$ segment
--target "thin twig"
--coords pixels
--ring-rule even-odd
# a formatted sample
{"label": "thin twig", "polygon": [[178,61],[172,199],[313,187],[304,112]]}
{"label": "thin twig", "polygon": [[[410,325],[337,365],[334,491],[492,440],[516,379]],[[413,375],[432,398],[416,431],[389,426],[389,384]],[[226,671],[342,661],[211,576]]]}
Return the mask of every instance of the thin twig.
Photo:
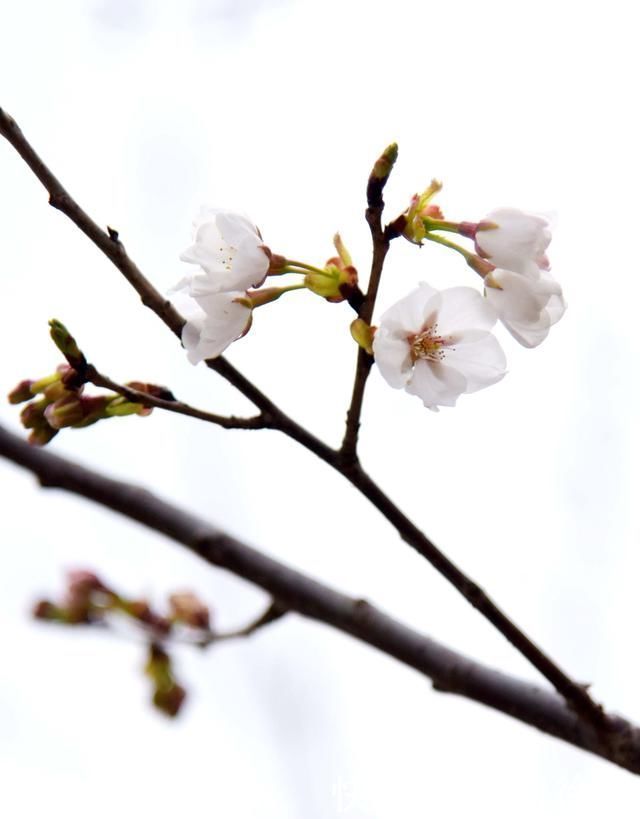
{"label": "thin twig", "polygon": [[0,132],[21,156],[48,192],[50,205],[59,210],[75,223],[80,229],[112,262],[116,266],[139,295],[144,305],[153,310],[176,335],[180,336],[184,324],[184,320],[169,301],[154,288],[127,254],[114,229],[102,230],[75,201],[41,159],[29,143],[14,119],[0,107]]}
{"label": "thin twig", "polygon": [[[182,544],[210,564],[223,568],[259,586],[272,595],[279,605],[311,619],[325,623],[370,645],[430,678],[436,690],[460,695],[508,715],[541,731],[606,759],[634,773],[640,773],[640,727],[617,715],[606,714],[607,730],[606,736],[582,718],[557,694],[487,667],[403,625],[365,601],[351,598],[269,557],[145,490],[128,483],[114,480],[46,450],[31,447],[18,437],[0,427],[0,455],[34,473],[43,487],[58,488],[87,498]],[[464,724],[458,724],[455,729],[464,737]]]}
{"label": "thin twig", "polygon": [[[584,687],[576,683],[531,641],[482,589],[447,558],[402,512],[371,479],[360,465],[356,457],[331,448],[287,415],[250,381],[223,357],[206,361],[207,366],[221,375],[234,386],[259,409],[267,427],[278,430],[299,443],[335,469],[363,493],[390,523],[395,526],[401,538],[421,554],[479,611],[500,631],[565,698],[579,714],[601,729],[604,725],[603,711]],[[0,109],[0,132],[13,146],[49,192],[51,204],[60,209],[98,246],[124,275],[141,297],[143,303],[155,312],[176,335],[180,336],[184,321],[174,308],[152,285],[129,258],[115,231],[110,228],[106,235],[69,195],[31,147],[13,119]],[[382,193],[386,179],[377,163],[369,180],[367,220],[378,238],[381,230],[379,210],[383,206]],[[370,308],[362,314],[371,317],[379,280],[368,292]],[[362,372],[363,390],[368,372]]]}
{"label": "thin twig", "polygon": [[162,409],[171,412],[191,417],[220,426],[226,429],[250,429],[254,430],[267,428],[267,424],[262,414],[246,418],[241,418],[233,416],[224,416],[198,409],[178,400],[168,400],[114,381],[97,370],[93,365],[89,364],[85,369],[83,374],[85,378],[96,386],[112,390],[134,403],[138,403],[144,406]]}
{"label": "thin twig", "polygon": [[223,641],[249,637],[262,628],[280,619],[288,613],[288,609],[274,600],[269,605],[263,613],[243,627],[225,632],[210,631],[198,645],[205,647],[213,643],[217,643]]}
{"label": "thin twig", "polygon": [[[382,228],[382,215],[384,208],[383,191],[392,168],[395,157],[379,173],[379,165],[385,154],[375,164],[367,184],[367,202],[366,219],[370,229],[373,248],[371,269],[367,292],[358,314],[365,323],[371,324],[385,259],[389,246],[389,241]],[[357,462],[357,446],[361,415],[366,384],[374,359],[367,351],[360,347],[358,353],[352,395],[346,418],[346,427],[340,450],[345,462]]]}

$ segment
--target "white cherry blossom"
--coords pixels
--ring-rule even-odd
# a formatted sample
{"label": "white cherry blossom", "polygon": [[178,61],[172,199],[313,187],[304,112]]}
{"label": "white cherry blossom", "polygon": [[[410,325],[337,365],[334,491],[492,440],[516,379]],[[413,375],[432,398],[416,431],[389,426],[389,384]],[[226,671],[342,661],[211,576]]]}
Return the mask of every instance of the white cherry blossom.
{"label": "white cherry blossom", "polygon": [[181,260],[200,266],[201,270],[188,276],[179,283],[178,288],[185,286],[193,297],[228,291],[246,290],[250,287],[257,287],[265,280],[270,262],[270,257],[257,228],[245,216],[229,211],[211,208],[202,208],[194,222],[194,243],[181,254]]}
{"label": "white cherry blossom", "polygon": [[[551,239],[549,223],[543,217],[527,213],[514,208],[502,208],[491,211],[480,223],[475,238],[477,252],[497,267],[522,272],[520,267],[534,261],[539,267],[547,269],[548,265],[545,253]],[[489,225],[495,225],[495,227],[484,227]]]}
{"label": "white cherry blossom", "polygon": [[515,339],[524,346],[530,348],[538,346],[547,336],[551,327],[563,316],[566,306],[560,285],[548,272],[542,271],[533,261],[521,267],[522,272],[498,268],[486,276],[484,280],[486,288],[485,293],[487,299],[495,309],[500,320]]}
{"label": "white cherry blossom", "polygon": [[461,394],[474,392],[499,381],[505,374],[506,359],[498,341],[490,332],[496,321],[496,313],[488,301],[472,288],[458,286],[439,292],[423,282],[419,287],[386,311],[382,316],[373,341],[374,357],[383,377],[394,388],[401,388],[421,398],[426,407],[437,411],[439,405],[453,407]]}
{"label": "white cherry blossom", "polygon": [[182,342],[190,362],[196,364],[203,360],[220,356],[230,344],[247,333],[250,328],[252,317],[251,304],[244,291],[232,291],[201,296],[197,301],[190,297],[184,290],[175,294],[172,300],[187,321],[182,332]]}

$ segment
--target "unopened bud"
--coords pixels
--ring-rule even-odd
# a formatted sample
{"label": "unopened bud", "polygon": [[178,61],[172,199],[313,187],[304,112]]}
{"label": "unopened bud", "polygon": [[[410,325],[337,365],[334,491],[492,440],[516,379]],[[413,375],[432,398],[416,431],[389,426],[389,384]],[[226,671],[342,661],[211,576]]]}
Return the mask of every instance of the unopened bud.
{"label": "unopened bud", "polygon": [[[135,415],[147,416],[151,414],[153,409],[152,407],[147,407],[142,404],[128,401],[124,396],[104,396],[106,402],[102,414],[94,419],[98,420],[102,417],[122,417],[137,414]],[[91,419],[88,423],[84,423],[83,427],[95,421]]]}
{"label": "unopened bud", "polygon": [[167,387],[136,381],[131,381],[124,385],[130,388],[147,394],[154,397],[169,401],[175,401],[176,399],[173,393]]}
{"label": "unopened bud", "polygon": [[44,413],[47,406],[47,402],[43,400],[38,401],[33,401],[25,406],[20,413],[20,419],[23,426],[27,429],[36,429],[48,425]]}
{"label": "unopened bud", "polygon": [[44,446],[48,443],[58,434],[58,430],[51,428],[48,424],[46,425],[32,430],[28,438],[28,443],[34,446]]}
{"label": "unopened bud", "polygon": [[145,668],[145,672],[154,685],[153,700],[154,706],[169,716],[173,717],[177,715],[186,697],[186,690],[177,683],[173,675],[170,656],[156,643],[152,643],[149,647],[149,655]]}
{"label": "unopened bud", "polygon": [[197,629],[208,629],[210,626],[210,614],[209,609],[196,595],[191,592],[173,593],[169,599],[171,611],[171,616],[175,620]]}
{"label": "unopened bud", "polygon": [[50,621],[59,620],[59,609],[52,602],[45,600],[39,600],[34,606],[32,612],[34,618],[42,620]]}
{"label": "unopened bud", "polygon": [[143,600],[124,601],[121,598],[118,603],[120,609],[131,617],[137,620],[143,625],[148,627],[162,634],[166,634],[170,631],[171,625],[167,619],[158,615],[152,610],[147,601]]}
{"label": "unopened bud", "polygon": [[372,343],[375,330],[361,318],[357,318],[351,323],[350,328],[351,334],[356,343],[370,355],[373,355]]}
{"label": "unopened bud", "polygon": [[76,391],[67,389],[62,380],[62,376],[60,374],[57,379],[58,380],[53,381],[40,390],[47,402],[50,403],[66,398],[71,395],[75,395]]}
{"label": "unopened bud", "polygon": [[31,388],[35,381],[25,379],[13,388],[8,395],[8,401],[12,404],[18,404],[33,398],[34,394],[31,389]]}
{"label": "unopened bud", "polygon": [[391,172],[398,156],[398,145],[394,142],[387,147],[376,161],[371,172],[371,176],[379,180],[387,179]]}
{"label": "unopened bud", "polygon": [[48,423],[52,428],[57,430],[67,427],[73,426],[83,420],[84,415],[82,399],[74,393],[67,393],[64,397],[57,400],[47,406],[44,411],[44,415]]}
{"label": "unopened bud", "polygon": [[369,207],[375,207],[380,208],[383,206],[382,193],[389,176],[397,159],[398,153],[398,148],[397,143],[392,143],[387,147],[376,161],[370,174],[367,186],[367,200]]}
{"label": "unopened bud", "polygon": [[234,300],[238,303],[253,309],[273,302],[280,298],[284,293],[288,292],[288,288],[284,287],[270,287],[252,291],[245,296]]}
{"label": "unopened bud", "polygon": [[186,698],[186,690],[180,684],[175,683],[167,689],[162,688],[158,688],[154,691],[152,701],[154,706],[163,713],[172,718],[178,715]]}
{"label": "unopened bud", "polygon": [[67,582],[69,590],[73,593],[81,590],[84,592],[98,591],[103,592],[109,592],[109,590],[98,577],[94,572],[88,570],[78,569],[74,569],[67,572]]}
{"label": "unopened bud", "polygon": [[49,322],[51,338],[65,357],[73,369],[82,374],[86,368],[87,362],[85,357],[79,348],[74,338],[60,321],[53,319]]}

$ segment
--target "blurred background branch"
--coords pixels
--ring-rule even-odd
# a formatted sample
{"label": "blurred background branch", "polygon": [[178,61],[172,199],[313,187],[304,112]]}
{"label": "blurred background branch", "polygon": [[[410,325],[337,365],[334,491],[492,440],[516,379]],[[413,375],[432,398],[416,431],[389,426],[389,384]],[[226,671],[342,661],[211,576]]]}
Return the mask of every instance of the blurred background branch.
{"label": "blurred background branch", "polygon": [[261,587],[272,595],[274,603],[259,620],[231,636],[246,636],[285,611],[291,611],[327,624],[371,645],[430,678],[436,691],[452,693],[477,701],[571,744],[600,756],[634,773],[640,773],[640,729],[622,717],[606,714],[608,730],[606,737],[573,711],[558,695],[485,666],[401,624],[364,600],[351,598],[277,561],[137,486],[110,478],[48,451],[30,446],[20,438],[0,427],[0,456],[31,471],[45,488],[59,488],[96,502],[178,542],[210,564],[227,570]]}

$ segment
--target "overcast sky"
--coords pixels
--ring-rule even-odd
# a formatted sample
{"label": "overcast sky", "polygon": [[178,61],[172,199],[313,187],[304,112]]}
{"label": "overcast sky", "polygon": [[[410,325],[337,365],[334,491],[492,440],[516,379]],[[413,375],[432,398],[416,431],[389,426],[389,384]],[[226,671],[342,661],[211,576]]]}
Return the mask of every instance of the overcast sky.
{"label": "overcast sky", "polygon": [[[570,309],[540,348],[526,351],[500,330],[510,368],[503,382],[436,414],[372,373],[363,420],[362,456],[373,475],[443,549],[485,587],[528,633],[610,708],[640,720],[638,650],[638,386],[637,144],[637,30],[630,2],[470,2],[239,2],[122,0],[28,1],[0,5],[0,98],[53,170],[98,222],[116,227],[133,258],[163,292],[186,272],[178,256],[191,240],[191,219],[201,204],[242,209],[256,222],[272,250],[318,264],[332,254],[331,237],[339,228],[362,273],[370,261],[362,192],[371,163],[388,142],[398,140],[401,154],[386,195],[394,214],[435,175],[444,182],[441,206],[450,218],[476,220],[496,206],[511,205],[551,214],[556,228],[549,255]],[[32,624],[27,613],[35,596],[56,593],[68,567],[91,566],[120,588],[158,600],[174,588],[193,588],[212,603],[221,627],[243,624],[264,605],[264,595],[126,521],[60,493],[39,493],[31,476],[0,462],[3,525],[0,603],[4,637],[0,693],[0,811],[16,818],[134,815],[288,819],[455,816],[596,816],[628,806],[638,787],[631,775],[474,704],[433,693],[424,677],[324,627],[291,616],[242,643],[227,644],[205,654],[179,651],[179,671],[192,695],[181,718],[171,724],[148,708],[142,646],[123,639]],[[60,433],[51,449],[149,487],[281,559],[377,605],[426,633],[503,670],[536,680],[536,674],[344,481],[275,433],[228,432],[159,413]],[[95,365],[116,379],[166,383],[183,399],[218,412],[244,412],[247,404],[203,366],[191,368],[178,344],[95,249],[56,211],[10,146],[0,145],[1,392],[22,378],[43,376],[58,363],[46,329],[52,315],[68,324]],[[340,439],[356,352],[348,333],[349,309],[296,293],[259,313],[250,334],[230,350],[229,358],[294,415],[333,444]],[[443,248],[394,243],[378,301],[381,310],[424,280],[437,287],[478,284],[463,263]],[[17,408],[0,404],[1,422],[18,430]]]}

